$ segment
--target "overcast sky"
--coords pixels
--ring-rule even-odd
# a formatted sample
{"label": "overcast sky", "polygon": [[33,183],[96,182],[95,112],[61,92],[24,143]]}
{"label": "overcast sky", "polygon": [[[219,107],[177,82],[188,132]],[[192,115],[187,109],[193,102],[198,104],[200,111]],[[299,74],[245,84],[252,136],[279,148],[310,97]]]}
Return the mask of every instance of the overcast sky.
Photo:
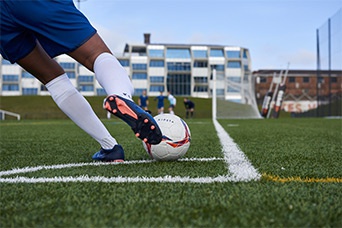
{"label": "overcast sky", "polygon": [[288,61],[291,69],[316,69],[316,29],[321,27],[330,18],[342,8],[342,0],[80,0],[80,4],[75,0],[75,6],[80,6],[80,10],[85,14],[114,53],[122,53],[126,43],[143,44],[143,33],[151,33],[151,43],[200,44],[211,44],[239,46],[248,48],[251,54],[252,64],[252,70],[286,68]]}

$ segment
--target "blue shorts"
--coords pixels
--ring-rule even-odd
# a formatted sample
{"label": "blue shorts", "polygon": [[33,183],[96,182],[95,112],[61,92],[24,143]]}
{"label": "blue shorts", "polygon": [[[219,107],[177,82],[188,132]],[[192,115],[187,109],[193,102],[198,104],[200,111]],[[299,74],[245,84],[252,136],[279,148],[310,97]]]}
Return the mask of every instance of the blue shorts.
{"label": "blue shorts", "polygon": [[52,58],[65,53],[73,51],[79,47],[92,37],[96,33],[96,29],[92,27],[89,21],[81,12],[76,9],[72,0],[56,0],[16,1],[18,0],[4,1],[0,0],[0,52],[3,57],[13,63],[28,55],[34,49],[37,39],[48,55]]}

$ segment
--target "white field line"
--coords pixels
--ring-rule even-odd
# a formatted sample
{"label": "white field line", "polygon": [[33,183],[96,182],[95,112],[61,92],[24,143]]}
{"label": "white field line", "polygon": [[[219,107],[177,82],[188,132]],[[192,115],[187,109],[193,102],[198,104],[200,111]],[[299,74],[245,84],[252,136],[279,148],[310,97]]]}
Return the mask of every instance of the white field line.
{"label": "white field line", "polygon": [[[79,163],[74,163],[66,164],[52,165],[48,166],[46,165],[34,167],[14,168],[14,169],[6,171],[0,171],[0,177],[3,176],[12,175],[22,173],[29,173],[38,171],[42,170],[59,169],[88,166],[95,166],[116,165],[122,165],[137,164],[141,164],[157,162],[158,161],[152,160],[132,160],[134,161],[114,162],[101,162]],[[178,161],[186,162],[189,161],[198,161],[202,162],[217,161],[221,161],[224,159],[222,158],[218,158],[212,157],[214,158],[187,158],[179,159]]]}
{"label": "white field line", "polygon": [[204,183],[227,182],[236,182],[258,180],[261,176],[250,163],[243,153],[233,141],[217,121],[213,120],[217,132],[221,142],[224,158],[186,158],[177,160],[182,162],[193,161],[207,162],[224,160],[227,163],[228,169],[231,175],[227,175],[214,177],[187,177],[175,176],[153,177],[114,177],[92,176],[62,177],[58,177],[48,178],[44,177],[38,178],[30,178],[17,176],[12,178],[3,178],[3,176],[34,172],[42,170],[71,168],[74,167],[112,165],[121,165],[138,164],[151,163],[156,161],[150,160],[127,161],[118,163],[104,163],[100,162],[82,163],[60,164],[58,165],[17,168],[6,171],[0,171],[0,183],[36,183],[59,182],[93,182],[116,183],[147,182],[186,183]]}
{"label": "white field line", "polygon": [[259,180],[261,176],[248,160],[245,155],[238,146],[218,122],[216,119],[212,119],[219,138],[221,143],[224,156],[224,160],[225,160],[232,178],[238,181],[244,181]]}

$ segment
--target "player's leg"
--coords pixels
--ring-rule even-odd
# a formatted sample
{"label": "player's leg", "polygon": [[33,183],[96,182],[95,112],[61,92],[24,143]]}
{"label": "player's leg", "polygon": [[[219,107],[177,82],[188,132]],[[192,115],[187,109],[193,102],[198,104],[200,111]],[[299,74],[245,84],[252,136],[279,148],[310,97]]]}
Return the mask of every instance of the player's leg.
{"label": "player's leg", "polygon": [[148,143],[157,144],[161,141],[162,137],[161,131],[158,126],[153,117],[133,102],[131,96],[134,90],[129,77],[126,71],[119,62],[110,52],[108,48],[98,34],[95,34],[81,46],[68,54],[90,70],[94,71],[97,80],[109,96],[104,100],[104,108],[123,120],[130,125],[136,136]]}
{"label": "player's leg", "polygon": [[115,153],[110,153],[110,157],[114,160],[123,160],[124,158],[123,150],[118,146],[116,141],[98,118],[85,98],[78,92],[72,84],[62,68],[60,66],[55,60],[51,59],[38,42],[34,49],[25,57],[17,61],[18,64],[33,75],[44,84],[45,84],[53,99],[62,111],[82,129],[95,139],[101,146],[102,150],[109,153],[115,151]]}

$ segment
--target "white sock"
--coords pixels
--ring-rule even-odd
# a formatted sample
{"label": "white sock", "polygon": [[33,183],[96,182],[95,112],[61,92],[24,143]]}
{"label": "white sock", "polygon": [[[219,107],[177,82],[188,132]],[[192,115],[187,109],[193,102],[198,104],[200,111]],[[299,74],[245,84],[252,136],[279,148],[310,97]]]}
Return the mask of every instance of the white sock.
{"label": "white sock", "polygon": [[90,105],[87,101],[75,88],[70,81],[66,73],[61,75],[46,84],[46,87],[49,91],[53,99],[60,109],[74,122],[82,129],[92,137],[100,144],[103,149],[111,149],[118,143],[110,134],[103,124],[96,115]]}
{"label": "white sock", "polygon": [[132,95],[134,91],[131,80],[128,75],[126,70],[122,67],[118,60],[110,53],[101,53],[96,59],[94,63],[94,71],[96,78],[99,83],[104,89],[108,95],[117,95],[122,96],[131,100],[132,100]]}

